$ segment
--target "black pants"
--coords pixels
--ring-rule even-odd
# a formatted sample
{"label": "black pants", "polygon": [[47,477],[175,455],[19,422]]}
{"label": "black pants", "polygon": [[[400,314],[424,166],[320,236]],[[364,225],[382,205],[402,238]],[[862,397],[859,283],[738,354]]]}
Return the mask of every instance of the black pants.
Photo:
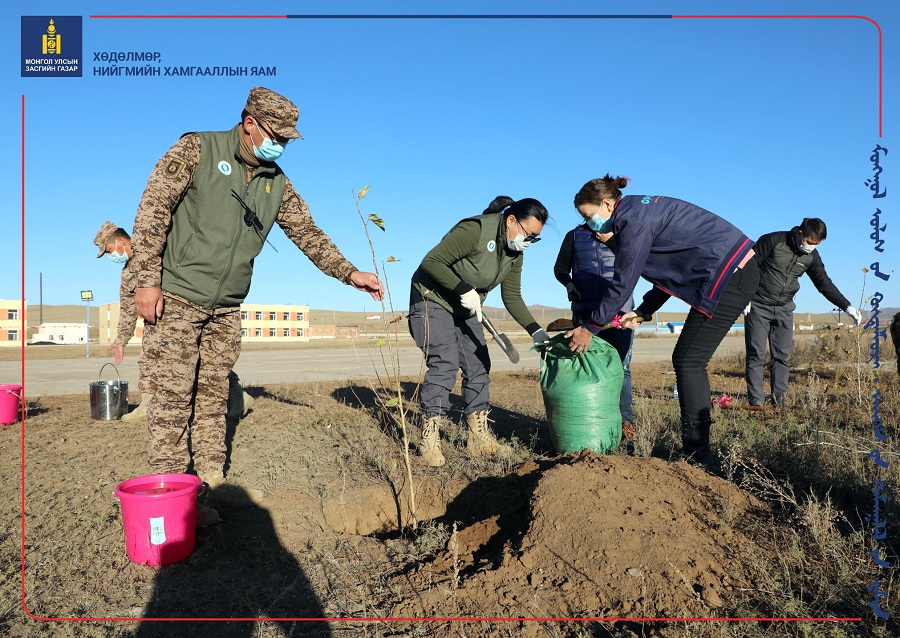
{"label": "black pants", "polygon": [[744,267],[732,275],[718,302],[711,318],[693,308],[689,313],[673,353],[672,360],[678,386],[682,422],[700,425],[709,422],[711,398],[707,366],[719,345],[756,292],[759,284],[759,271],[755,259],[750,259]]}

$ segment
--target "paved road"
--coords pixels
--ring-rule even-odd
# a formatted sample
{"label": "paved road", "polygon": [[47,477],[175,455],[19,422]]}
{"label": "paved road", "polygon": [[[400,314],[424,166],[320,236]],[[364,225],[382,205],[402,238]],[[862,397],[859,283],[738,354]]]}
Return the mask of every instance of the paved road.
{"label": "paved road", "polygon": [[[297,348],[278,350],[244,350],[234,368],[244,385],[256,385],[313,381],[375,378],[376,371],[383,375],[385,368],[378,348],[371,346],[354,350],[349,348],[327,349],[313,348],[307,349]],[[98,379],[116,380],[116,372],[112,364],[100,370],[110,359],[97,358],[76,359],[26,360],[25,371],[26,397],[88,393],[89,383]],[[633,357],[635,361],[669,360],[676,340],[672,337],[635,339]],[[528,350],[530,343],[516,343],[521,357],[518,364],[511,364],[497,347],[491,344],[492,367],[496,371],[538,369],[539,361],[537,354]],[[422,353],[413,345],[399,348],[400,373],[404,376],[418,375],[422,365]],[[121,379],[128,382],[130,393],[137,394],[137,357],[129,355],[117,369]],[[19,383],[21,378],[21,361],[6,362],[0,362],[0,383]],[[743,350],[743,336],[729,335],[720,347],[719,353]]]}

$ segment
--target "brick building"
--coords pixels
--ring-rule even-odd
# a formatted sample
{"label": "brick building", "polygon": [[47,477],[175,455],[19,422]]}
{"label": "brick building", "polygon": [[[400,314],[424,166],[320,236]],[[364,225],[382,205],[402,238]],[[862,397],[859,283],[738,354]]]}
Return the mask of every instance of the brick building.
{"label": "brick building", "polygon": [[0,300],[0,347],[6,346],[17,347],[21,347],[21,343],[25,338],[23,326],[26,326],[27,314],[27,302],[19,300]]}
{"label": "brick building", "polygon": [[[268,343],[308,341],[310,337],[309,314],[309,306],[265,304],[241,304],[242,342]],[[115,341],[118,328],[119,302],[99,306],[99,343],[109,344]],[[139,319],[132,342],[140,342],[143,335],[143,322]]]}

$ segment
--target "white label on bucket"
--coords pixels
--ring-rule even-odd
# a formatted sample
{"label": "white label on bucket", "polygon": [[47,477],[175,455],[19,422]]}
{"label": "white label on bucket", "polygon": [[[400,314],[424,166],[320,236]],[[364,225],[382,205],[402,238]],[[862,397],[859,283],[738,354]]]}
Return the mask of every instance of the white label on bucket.
{"label": "white label on bucket", "polygon": [[154,545],[160,545],[166,542],[164,523],[164,517],[149,518],[150,526],[150,542]]}

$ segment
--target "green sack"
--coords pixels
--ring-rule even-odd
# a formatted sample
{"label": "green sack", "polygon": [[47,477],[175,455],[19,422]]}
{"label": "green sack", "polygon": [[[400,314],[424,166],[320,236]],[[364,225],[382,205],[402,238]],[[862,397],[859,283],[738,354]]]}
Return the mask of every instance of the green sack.
{"label": "green sack", "polygon": [[535,347],[541,355],[540,380],[552,443],[557,452],[566,453],[589,449],[601,454],[607,453],[621,443],[622,421],[619,404],[624,372],[618,353],[614,347],[600,337],[594,337],[585,353],[577,354],[569,350],[569,339],[559,335]]}

